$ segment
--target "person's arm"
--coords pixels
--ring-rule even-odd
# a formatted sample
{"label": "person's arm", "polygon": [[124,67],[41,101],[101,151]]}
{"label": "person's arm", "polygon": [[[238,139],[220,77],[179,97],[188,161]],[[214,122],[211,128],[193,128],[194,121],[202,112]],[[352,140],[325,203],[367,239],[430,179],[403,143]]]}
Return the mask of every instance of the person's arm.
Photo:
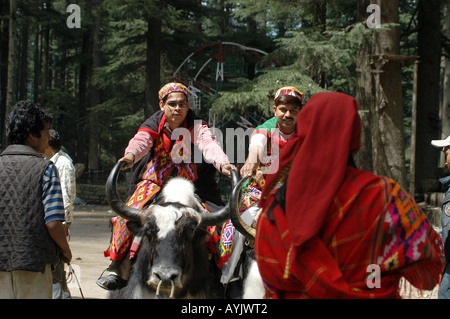
{"label": "person's arm", "polygon": [[237,171],[237,169],[234,165],[230,163],[227,155],[223,151],[221,146],[217,141],[210,128],[206,124],[202,123],[196,123],[193,130],[194,142],[202,153],[206,161],[213,164],[216,169],[223,174],[227,176],[231,176],[231,170]]}
{"label": "person's arm", "polygon": [[66,232],[62,223],[58,220],[54,220],[46,224],[47,230],[48,230],[51,237],[59,247],[60,248],[63,259],[67,263],[71,261],[72,258],[72,254],[68,243],[66,237]]}
{"label": "person's arm", "polygon": [[66,233],[62,222],[65,220],[64,207],[60,182],[58,173],[56,167],[53,163],[50,163],[44,175],[42,183],[42,201],[44,209],[44,221],[51,237],[60,248],[64,260],[69,263],[72,258],[72,255],[66,237]]}
{"label": "person's arm", "polygon": [[249,154],[245,162],[240,171],[242,177],[244,177],[251,176],[255,174],[258,167],[259,167],[263,154],[263,150],[264,149],[259,146],[253,146],[249,148]]}
{"label": "person's arm", "polygon": [[124,156],[117,161],[120,162],[125,162],[126,164],[122,169],[130,168],[144,156],[148,153],[153,145],[153,139],[149,133],[145,131],[138,131],[134,137],[130,140],[127,148],[125,149]]}
{"label": "person's arm", "polygon": [[265,147],[267,143],[267,138],[264,134],[259,133],[252,135],[250,142],[249,150],[249,154],[245,162],[240,171],[242,177],[253,176],[256,172],[256,171],[260,164],[264,154],[263,153]]}

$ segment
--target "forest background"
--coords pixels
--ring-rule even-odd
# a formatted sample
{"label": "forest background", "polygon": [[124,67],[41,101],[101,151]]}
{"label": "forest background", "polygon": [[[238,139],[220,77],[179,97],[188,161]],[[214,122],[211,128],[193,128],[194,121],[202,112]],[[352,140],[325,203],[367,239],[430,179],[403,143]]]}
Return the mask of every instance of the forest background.
{"label": "forest background", "polygon": [[[6,147],[5,118],[16,101],[27,99],[45,106],[54,114],[53,127],[60,132],[64,147],[76,163],[84,163],[86,176],[109,172],[142,122],[159,108],[157,93],[162,85],[175,79],[190,85],[193,92],[191,107],[213,126],[225,133],[225,128],[252,128],[271,117],[272,96],[280,86],[293,85],[305,93],[307,99],[319,91],[340,91],[356,97],[363,122],[362,148],[355,160],[360,168],[394,178],[417,197],[440,188],[437,178],[441,175],[442,155],[430,146],[430,140],[450,136],[449,44],[450,34],[450,0],[178,0],[0,0],[0,151]],[[235,156],[231,161],[240,164]]]}

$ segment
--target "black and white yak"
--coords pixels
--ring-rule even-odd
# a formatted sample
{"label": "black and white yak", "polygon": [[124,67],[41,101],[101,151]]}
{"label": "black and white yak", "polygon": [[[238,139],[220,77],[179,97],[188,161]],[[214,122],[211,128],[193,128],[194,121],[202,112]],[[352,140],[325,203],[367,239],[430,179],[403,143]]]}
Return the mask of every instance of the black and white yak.
{"label": "black and white yak", "polygon": [[[210,270],[209,253],[206,242],[209,234],[206,230],[206,226],[219,225],[230,219],[229,205],[214,213],[205,213],[198,199],[194,193],[193,183],[183,178],[172,178],[162,189],[160,198],[147,208],[143,210],[138,210],[127,206],[119,197],[116,184],[122,163],[118,163],[111,172],[106,184],[106,196],[109,204],[116,213],[135,224],[135,229],[130,229],[134,234],[142,238],[139,250],[135,261],[131,267],[129,279],[127,285],[121,289],[110,292],[109,298],[136,298],[140,299],[153,298],[210,298],[221,297],[218,288],[223,293],[223,289]],[[237,183],[237,174],[233,171],[232,180],[233,185]]]}

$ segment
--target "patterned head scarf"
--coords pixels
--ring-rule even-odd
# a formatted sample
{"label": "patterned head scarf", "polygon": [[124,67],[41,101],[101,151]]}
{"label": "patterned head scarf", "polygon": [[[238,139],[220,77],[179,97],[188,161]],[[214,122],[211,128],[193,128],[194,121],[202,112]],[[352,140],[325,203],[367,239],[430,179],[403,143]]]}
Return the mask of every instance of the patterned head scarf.
{"label": "patterned head scarf", "polygon": [[281,96],[292,96],[300,100],[301,104],[303,104],[304,96],[304,94],[299,90],[295,87],[291,86],[286,86],[281,88],[276,92],[274,100]]}
{"label": "patterned head scarf", "polygon": [[168,94],[175,92],[180,92],[185,94],[187,98],[189,97],[189,93],[187,88],[182,84],[180,83],[172,82],[163,86],[160,90],[158,94],[159,94],[159,98],[161,102]]}

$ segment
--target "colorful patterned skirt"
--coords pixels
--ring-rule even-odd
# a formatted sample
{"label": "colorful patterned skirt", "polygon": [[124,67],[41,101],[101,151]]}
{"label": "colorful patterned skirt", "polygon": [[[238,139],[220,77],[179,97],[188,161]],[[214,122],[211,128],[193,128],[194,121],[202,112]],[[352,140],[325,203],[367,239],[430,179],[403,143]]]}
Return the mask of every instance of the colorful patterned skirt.
{"label": "colorful patterned skirt", "polygon": [[[111,218],[112,230],[112,235],[109,248],[104,253],[104,257],[110,257],[111,260],[121,260],[125,256],[129,249],[133,240],[133,235],[128,229],[126,225],[127,220],[119,216]],[[127,206],[138,209],[142,209],[147,202],[161,191],[161,187],[153,182],[148,180],[144,180],[138,184],[135,191],[128,201]]]}
{"label": "colorful patterned skirt", "polygon": [[[242,190],[242,199],[239,211],[241,215],[250,207],[255,204],[260,200],[262,191],[265,181],[264,176],[260,170],[258,170],[255,176],[248,182],[243,185]],[[233,237],[235,229],[230,219],[228,222],[224,223],[222,227],[219,245],[219,258],[218,267],[222,268],[223,264],[227,262],[232,252],[233,242]]]}
{"label": "colorful patterned skirt", "polygon": [[[126,225],[127,220],[119,216],[111,218],[112,231],[111,241],[108,249],[104,251],[104,257],[110,257],[110,260],[122,260],[128,252],[132,245],[134,236],[128,229]],[[138,184],[136,190],[127,202],[127,206],[142,210],[146,203],[157,195],[161,189],[160,186],[149,180],[144,180]],[[211,235],[207,242],[209,250],[212,254],[217,254],[220,237],[218,234],[217,227],[213,226],[206,229]],[[206,213],[210,213],[204,204],[202,205]]]}

